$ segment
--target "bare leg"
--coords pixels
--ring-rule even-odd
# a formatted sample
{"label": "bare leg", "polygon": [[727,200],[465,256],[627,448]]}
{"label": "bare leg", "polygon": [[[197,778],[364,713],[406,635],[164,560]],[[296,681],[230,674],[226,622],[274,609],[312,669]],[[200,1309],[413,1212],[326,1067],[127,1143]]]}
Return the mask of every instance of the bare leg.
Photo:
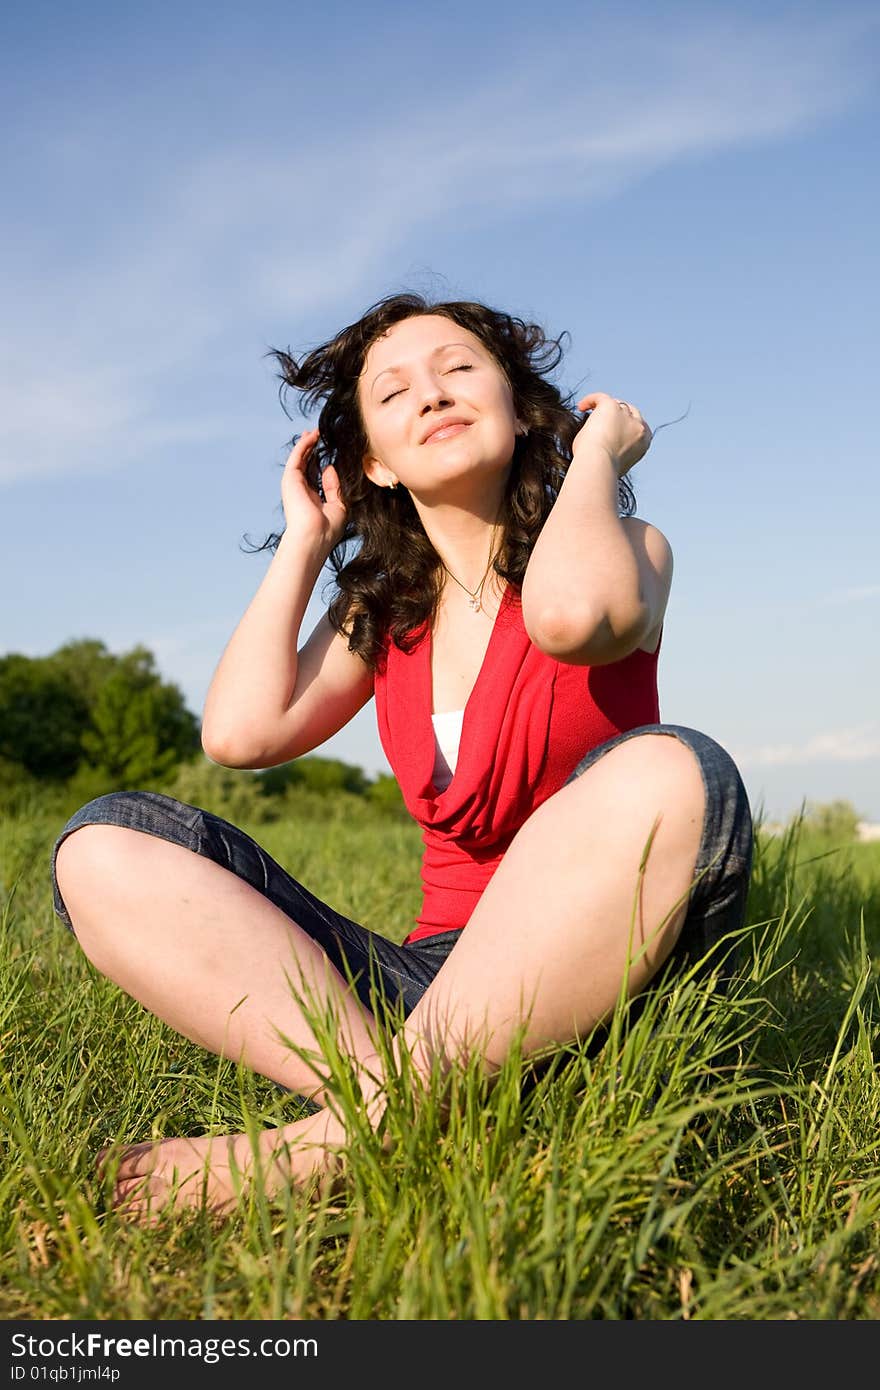
{"label": "bare leg", "polygon": [[[326,1100],[319,1057],[312,1066],[283,1040],[316,1055],[319,1045],[291,990],[305,987],[318,1002],[330,1000],[339,1020],[341,1047],[367,1067],[373,1065],[375,1021],[314,941],[258,891],[208,859],[149,834],[116,826],[92,825],[75,830],[59,848],[56,867],[59,885],[81,946],[98,969],[175,1030],[214,1053],[239,1061],[294,1091]],[[178,1182],[183,1203],[200,1202],[206,1165],[212,1174],[205,1197],[210,1206],[226,1207],[235,1196],[231,1163],[245,1173],[255,1161],[247,1135],[136,1144],[121,1154],[115,1199],[129,1200],[134,1186],[149,1172],[158,1205]],[[344,1141],[342,1126],[327,1110],[261,1137],[259,1147],[266,1164],[268,1187],[332,1167],[336,1143]],[[287,1158],[286,1141],[293,1143],[293,1160]],[[270,1158],[278,1148],[280,1166]]]}
{"label": "bare leg", "polygon": [[369,1029],[376,1023],[318,945],[267,898],[229,871],[190,850],[145,833],[110,825],[88,825],[68,836],[56,857],[58,882],[81,946],[97,968],[171,1027],[206,1049],[242,1063],[292,1090],[321,1097],[322,1074],[288,1047],[281,1034],[303,1049],[318,1050],[312,1030],[295,1004],[291,988],[311,990],[318,1000],[332,999],[343,1029],[343,1045],[354,1057],[375,1052]]}
{"label": "bare leg", "polygon": [[[701,838],[705,795],[699,765],[690,750],[670,735],[644,735],[614,748],[579,778],[548,799],[521,828],[479,902],[462,937],[405,1025],[404,1036],[411,1049],[428,1059],[438,1050],[450,1058],[479,1047],[490,1070],[502,1061],[518,1028],[528,1020],[524,1040],[525,1052],[584,1036],[614,1010],[630,955],[628,994],[642,989],[673,949],[684,920]],[[656,830],[636,903],[640,861],[656,823]]]}
{"label": "bare leg", "polygon": [[[627,989],[633,994],[650,979],[673,947],[686,913],[684,899],[692,882],[702,828],[704,793],[699,767],[689,750],[669,735],[646,735],[621,745],[542,805],[518,833],[470,919],[467,929],[404,1028],[405,1041],[425,1075],[436,1052],[450,1059],[478,1046],[490,1069],[501,1061],[517,1029],[527,1020],[526,1050],[582,1036],[613,1010],[628,963],[634,906],[636,911]],[[192,895],[197,883],[188,878],[185,895],[176,884],[178,915],[157,964],[124,984],[105,932],[98,933],[109,957],[98,966],[156,1012],[171,999],[175,1006],[174,1027],[215,1050],[229,1051],[221,1034],[247,980],[249,1007],[236,1010],[236,1042],[248,1064],[301,1091],[303,1079],[291,1060],[280,1070],[276,1045],[267,1059],[266,1040],[291,1014],[290,994],[276,979],[291,938],[288,918],[255,937],[253,918],[229,909],[223,930],[229,947],[220,963],[216,946],[216,906]],[[241,1135],[217,1140],[174,1140],[144,1153],[132,1149],[129,1166],[120,1168],[119,1199],[129,1196],[128,1181],[149,1175],[143,1200],[166,1201],[174,1171],[185,1179],[188,1152],[190,1179],[208,1163],[221,1169],[231,1155],[245,1169],[251,1148]],[[345,1134],[326,1110],[260,1139],[271,1185],[329,1169]],[[208,968],[218,971],[208,1018],[188,989],[174,986],[187,973]],[[376,1069],[374,1050],[362,1011],[349,1016],[349,1047],[369,1068]],[[188,967],[179,959],[181,911],[201,944]],[[315,944],[296,928],[293,939],[309,943],[301,957],[326,982],[329,965],[308,955]],[[230,1183],[225,1179],[205,1198],[212,1205],[228,1205]],[[364,1093],[375,1117],[381,1112],[377,1086],[365,1079]],[[635,898],[644,847],[656,830],[637,904]],[[79,933],[80,921],[66,881],[63,891]],[[226,871],[172,847],[228,879]],[[162,980],[157,996],[152,981],[155,967]],[[144,920],[149,927],[156,903]]]}

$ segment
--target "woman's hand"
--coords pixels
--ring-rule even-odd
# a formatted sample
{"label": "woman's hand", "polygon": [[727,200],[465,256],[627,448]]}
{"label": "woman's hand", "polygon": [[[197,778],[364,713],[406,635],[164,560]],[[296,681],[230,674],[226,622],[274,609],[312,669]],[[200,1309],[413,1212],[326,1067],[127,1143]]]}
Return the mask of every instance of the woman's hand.
{"label": "woman's hand", "polygon": [[646,453],[652,439],[652,432],[638,409],[605,393],[593,393],[577,401],[577,410],[592,412],[575,437],[573,451],[575,455],[584,446],[597,446],[607,451],[620,477],[624,476]]}
{"label": "woman's hand", "polygon": [[319,430],[313,427],[302,434],[287,459],[281,485],[282,500],[287,531],[296,534],[302,541],[326,544],[329,552],[342,536],[346,512],[340,498],[338,476],[334,465],[329,465],[322,471],[321,482],[325,498],[324,502],[307,481],[306,470],[309,458],[319,437]]}

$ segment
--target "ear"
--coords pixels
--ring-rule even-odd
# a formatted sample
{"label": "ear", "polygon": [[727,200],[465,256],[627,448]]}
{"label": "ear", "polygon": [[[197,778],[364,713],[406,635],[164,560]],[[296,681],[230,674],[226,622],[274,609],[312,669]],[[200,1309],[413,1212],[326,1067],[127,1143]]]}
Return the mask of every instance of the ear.
{"label": "ear", "polygon": [[364,455],[362,462],[362,467],[365,475],[376,487],[386,488],[395,486],[397,481],[393,474],[375,457],[371,455]]}

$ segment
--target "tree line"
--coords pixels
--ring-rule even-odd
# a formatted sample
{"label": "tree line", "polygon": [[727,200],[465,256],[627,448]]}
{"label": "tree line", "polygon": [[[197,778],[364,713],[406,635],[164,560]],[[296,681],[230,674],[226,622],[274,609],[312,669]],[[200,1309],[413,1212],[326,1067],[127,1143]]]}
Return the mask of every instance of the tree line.
{"label": "tree line", "polygon": [[[14,653],[0,657],[0,811],[14,811],[37,796],[43,804],[48,798],[73,807],[104,792],[125,789],[167,790],[222,814],[232,800],[255,818],[273,818],[288,790],[298,787],[327,796],[342,792],[368,799],[380,808],[406,814],[396,779],[384,773],[370,779],[360,767],[335,759],[313,755],[253,774],[217,769],[201,752],[200,720],[190,711],[178,686],[161,678],[153,652],[141,644],[122,654],[114,654],[98,639],[85,639],[68,642],[46,657],[31,657]],[[856,837],[859,814],[850,802],[839,800],[827,803],[806,803],[797,817],[805,829],[827,839],[850,841]]]}
{"label": "tree line", "polygon": [[[183,768],[207,762],[201,748],[200,723],[176,684],[161,679],[153,652],[141,644],[122,654],[112,654],[101,640],[85,639],[68,642],[47,656],[33,657],[13,653],[0,657],[0,809],[13,810],[36,795],[66,801],[84,801],[104,792],[123,789],[170,789]],[[254,781],[260,797],[279,798],[295,785],[320,793],[349,792],[395,810],[403,806],[396,780],[382,773],[372,780],[356,765],[313,755],[263,772],[240,774]]]}

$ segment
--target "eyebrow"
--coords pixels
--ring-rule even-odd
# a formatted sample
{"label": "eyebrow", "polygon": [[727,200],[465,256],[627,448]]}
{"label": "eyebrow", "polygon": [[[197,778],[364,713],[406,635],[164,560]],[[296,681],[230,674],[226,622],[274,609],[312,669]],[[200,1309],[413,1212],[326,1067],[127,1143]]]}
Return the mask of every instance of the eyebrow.
{"label": "eyebrow", "polygon": [[[475,353],[476,349],[470,345],[462,342],[451,342],[437,347],[429,354],[432,358],[452,347],[462,348]],[[374,387],[379,378],[387,372],[394,372],[402,370],[400,365],[395,365],[382,369],[373,380],[372,387]]]}

